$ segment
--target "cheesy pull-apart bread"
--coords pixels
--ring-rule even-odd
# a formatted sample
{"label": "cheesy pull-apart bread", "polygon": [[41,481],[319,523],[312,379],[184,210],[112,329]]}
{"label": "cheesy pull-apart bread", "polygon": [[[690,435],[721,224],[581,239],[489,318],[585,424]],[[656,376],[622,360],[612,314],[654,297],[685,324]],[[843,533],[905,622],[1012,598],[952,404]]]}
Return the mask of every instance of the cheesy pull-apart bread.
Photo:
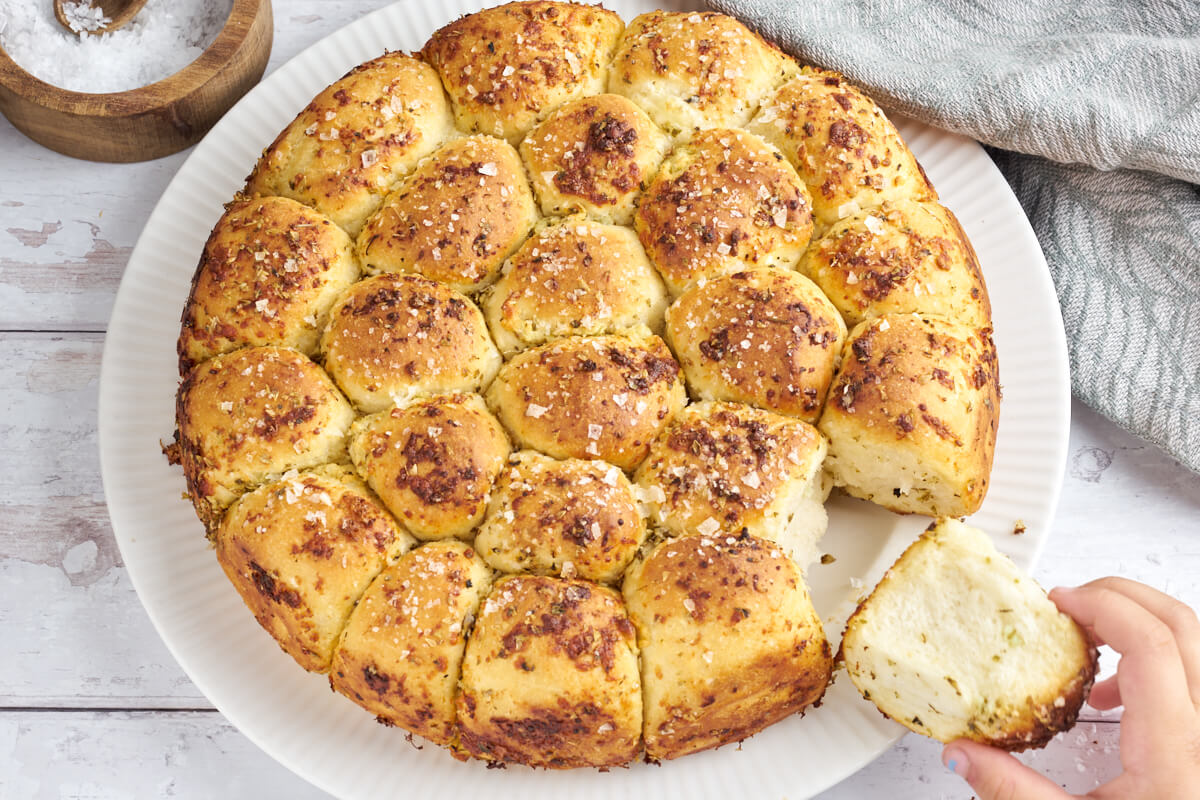
{"label": "cheesy pull-apart bread", "polygon": [[665,288],[633,231],[626,227],[596,223],[576,215],[547,226],[530,237],[505,265],[502,277],[479,298],[494,339],[504,356],[566,336],[600,335],[644,328],[660,333],[667,301]]}
{"label": "cheesy pull-apart bread", "polygon": [[857,689],[886,715],[910,729],[943,742],[963,737],[1012,751],[1044,746],[1057,732],[1072,728],[1097,671],[1097,652],[1082,629],[1051,602],[1036,582],[1021,573],[984,532],[944,517],[931,525],[901,556],[847,622],[839,656]]}
{"label": "cheesy pull-apart bread", "polygon": [[589,582],[540,576],[510,576],[496,581],[481,609],[466,650],[457,702],[461,749],[469,755],[491,761],[509,761],[540,767],[614,766],[628,763],[639,751],[642,725],[642,699],[636,635],[618,592]]}
{"label": "cheesy pull-apart bread", "polygon": [[893,125],[873,101],[837,73],[807,67],[765,100],[747,129],[775,145],[789,159],[810,190],[818,235],[846,216],[893,199],[937,200],[934,188]]}
{"label": "cheesy pull-apart bread", "polygon": [[454,109],[454,115],[460,130],[489,134],[518,144],[527,132],[557,107],[573,99],[603,91],[604,71],[624,25],[618,14],[598,6],[543,0],[513,2],[465,16],[436,31],[423,49],[423,56],[438,71]]}
{"label": "cheesy pull-apart bread", "polygon": [[459,292],[471,293],[494,281],[504,261],[521,243],[538,218],[536,208],[518,153],[505,142],[488,136],[474,136],[451,141],[420,164],[385,201],[379,211],[369,218],[357,241],[356,252],[366,272],[413,272],[444,283]]}
{"label": "cheesy pull-apart bread", "polygon": [[840,362],[847,331],[841,315],[812,281],[790,270],[756,268],[704,281],[680,296],[666,312],[665,336],[680,362],[692,392],[698,399],[742,402],[797,417],[812,424],[817,421],[836,367]]}
{"label": "cheesy pull-apart bread", "polygon": [[620,468],[595,460],[557,460],[533,451],[523,451],[513,455],[497,481],[487,516],[475,535],[475,546],[487,563],[504,572],[528,572],[576,577],[607,583],[618,580],[641,546],[646,530],[633,487]]}
{"label": "cheesy pull-apart bread", "polygon": [[197,268],[184,312],[177,346],[181,375],[210,357],[248,346],[281,345],[314,357],[333,302],[360,276],[348,235],[324,215],[293,200],[280,197],[235,198],[228,206],[209,236]]}
{"label": "cheesy pull-apart bread", "polygon": [[752,133],[730,129],[715,129],[699,133],[668,156],[638,204],[634,224],[645,250],[674,296],[698,280],[753,266],[794,268],[809,242],[812,231],[811,203],[807,189],[793,168],[774,148]]}
{"label": "cheesy pull-apart bread", "polygon": [[862,210],[839,221],[807,250],[798,269],[814,281],[851,325],[882,314],[913,313],[944,316],[981,329],[991,325],[991,307],[976,254],[954,214],[938,203],[895,199],[877,208]]}
{"label": "cheesy pull-apart bread", "polygon": [[980,508],[988,488],[999,418],[1000,388],[995,349],[988,329],[979,330],[944,318],[903,314],[881,316],[859,324],[851,333],[818,428],[829,438],[829,454],[825,466],[834,483],[850,494],[876,503],[898,513],[920,513],[932,516],[967,516]]}
{"label": "cheesy pull-apart bread", "polygon": [[674,536],[695,532],[714,537],[748,534],[773,541],[803,568],[816,559],[818,543],[829,523],[823,503],[829,491],[820,471],[828,445],[814,426],[793,418],[735,403],[701,402],[690,404],[652,444],[649,455],[635,475],[654,524]]}
{"label": "cheesy pull-apart bread", "polygon": [[660,127],[673,136],[684,137],[704,129],[744,126],[766,95],[800,69],[797,64],[774,46],[766,42],[734,18],[714,12],[678,12],[654,11],[637,16],[622,35],[608,74],[608,91],[626,96],[641,106]]}
{"label": "cheesy pull-apart bread", "polygon": [[254,347],[217,356],[191,369],[179,388],[176,401],[177,441],[189,495],[200,519],[211,532],[220,521],[226,508],[245,492],[292,470],[345,460],[346,436],[355,412],[325,372],[301,353],[280,347]]}
{"label": "cheesy pull-apart bread", "polygon": [[544,213],[553,216],[580,210],[600,222],[625,225],[631,221],[636,202],[670,148],[670,140],[636,104],[621,95],[605,94],[574,101],[562,107],[529,133],[521,145],[521,152]]}
{"label": "cheesy pull-apart bread", "polygon": [[376,413],[423,395],[463,391],[477,391],[489,384],[501,365],[501,357],[488,334],[486,323],[480,310],[468,298],[438,282],[413,274],[384,274],[361,280],[344,293],[333,307],[321,344],[325,367],[347,395],[363,412]]}
{"label": "cheesy pull-apart bread", "polygon": [[359,598],[380,571],[412,546],[413,542],[352,471],[329,464],[303,473],[287,473],[283,478],[242,496],[231,508],[216,531],[215,544],[219,564],[259,622],[300,665],[309,670],[323,672],[328,669],[334,646]]}
{"label": "cheesy pull-apart bread", "polygon": [[624,598],[637,629],[642,661],[645,753],[652,759],[670,759],[740,740],[821,700],[831,676],[833,658],[819,617],[812,606],[799,567],[773,543],[745,534],[738,536],[690,535],[663,541],[628,569],[623,586]]}
{"label": "cheesy pull-apart bread", "polygon": [[384,724],[397,725],[441,745],[453,745],[457,738],[455,699],[467,637],[483,596],[489,591],[493,573],[467,543],[453,540],[423,544],[380,573],[367,589],[351,615],[335,651],[329,671],[330,686],[374,714]]}
{"label": "cheesy pull-apart bread", "polygon": [[427,63],[402,53],[388,53],[360,65],[318,94],[264,152],[245,184],[247,194],[281,195],[311,206],[329,217],[354,237],[403,175],[454,133],[453,117],[436,73]]}
{"label": "cheesy pull-apart bread", "polygon": [[630,471],[645,458],[652,440],[687,402],[679,367],[664,342],[657,337],[594,336],[568,338],[517,354],[505,364],[487,392],[488,403],[519,445],[559,458],[599,458]]}
{"label": "cheesy pull-apart bread", "polygon": [[356,467],[394,515],[420,540],[467,537],[483,518],[491,489],[510,451],[508,437],[478,395],[461,393],[424,398],[408,405],[360,418],[351,428],[349,450]]}

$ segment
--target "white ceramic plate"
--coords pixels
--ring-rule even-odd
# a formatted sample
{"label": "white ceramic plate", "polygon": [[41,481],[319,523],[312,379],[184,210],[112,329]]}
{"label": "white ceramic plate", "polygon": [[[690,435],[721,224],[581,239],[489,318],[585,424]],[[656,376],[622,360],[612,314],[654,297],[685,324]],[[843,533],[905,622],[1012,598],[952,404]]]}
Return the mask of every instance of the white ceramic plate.
{"label": "white ceramic plate", "polygon": [[[349,68],[388,49],[417,50],[435,28],[482,5],[481,0],[408,0],[378,11],[334,33],[271,74],[216,125],[177,173],[152,214],[126,269],[108,330],[100,385],[100,452],[107,502],[122,556],[141,600],[170,650],[198,687],[227,718],[265,751],[302,777],[342,798],[428,797],[547,798],[626,798],[809,797],[866,765],[903,733],[858,696],[843,674],[818,709],[778,724],[742,743],[657,766],[641,764],[612,771],[540,772],[518,767],[489,771],[480,762],[459,763],[438,747],[415,748],[399,730],[379,726],[370,715],[330,690],[324,677],[302,672],[254,621],[220,570],[189,504],[180,499],[184,486],[180,469],[168,467],[159,445],[172,436],[176,374],[175,340],[192,273],[208,232],[264,147],[317,92]],[[902,119],[898,125],[949,207],[959,216],[980,256],[992,298],[1004,396],[990,494],[974,521],[1026,570],[1034,565],[1053,517],[1066,456],[1069,410],[1068,366],[1060,313],[1040,248],[1007,183],[975,142]],[[927,522],[924,518],[896,516],[846,497],[834,497],[824,550],[836,556],[835,563],[810,570],[814,601],[835,636],[866,583],[868,588]],[[687,0],[608,0],[625,19],[657,6],[690,7]],[[1025,536],[1011,535],[1017,519],[1029,527]]]}

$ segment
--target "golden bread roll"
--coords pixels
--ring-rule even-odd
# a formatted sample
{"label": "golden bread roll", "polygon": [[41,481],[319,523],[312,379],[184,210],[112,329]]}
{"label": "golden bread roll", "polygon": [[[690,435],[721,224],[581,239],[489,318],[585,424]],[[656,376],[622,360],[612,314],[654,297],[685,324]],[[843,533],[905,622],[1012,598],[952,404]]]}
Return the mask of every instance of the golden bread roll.
{"label": "golden bread roll", "polygon": [[914,731],[946,743],[963,737],[1014,752],[1046,745],[1056,733],[1072,728],[1097,671],[1097,653],[1081,626],[1059,611],[1034,580],[1022,574],[985,533],[948,517],[935,521],[901,556],[848,620],[839,655],[857,689],[887,716]]}
{"label": "golden bread roll", "polygon": [[497,136],[515,145],[539,121],[564,102],[603,91],[606,66],[624,26],[620,16],[599,6],[539,0],[532,2],[514,2],[466,15],[434,32],[421,53],[437,70],[453,105],[455,118],[460,130]]}
{"label": "golden bread roll", "polygon": [[388,508],[419,540],[466,537],[484,516],[492,486],[511,449],[504,431],[477,394],[439,395],[362,418],[351,429],[350,454],[355,465]]}
{"label": "golden bread roll", "polygon": [[339,635],[363,592],[380,571],[414,544],[356,476],[345,468],[329,465],[301,473],[293,472],[240,498],[230,509],[215,533],[215,548],[219,563],[256,619],[299,664],[309,671],[327,671]]}
{"label": "golden bread roll", "polygon": [[634,223],[643,246],[673,295],[681,293],[695,280],[753,266],[795,267],[812,234],[811,202],[807,188],[790,164],[771,146],[756,136],[739,130],[719,129],[702,132],[680,146],[665,160],[638,205]]}
{"label": "golden bread roll", "polygon": [[655,335],[639,340],[616,336],[570,337],[517,355],[505,364],[487,392],[488,404],[520,446],[536,449],[557,458],[600,458],[627,470],[633,469],[644,458],[654,437],[687,402],[679,368],[664,342]]}
{"label": "golden bread roll", "polygon": [[502,277],[479,299],[496,343],[505,356],[564,336],[614,333],[643,327],[660,332],[667,301],[665,287],[631,229],[596,223],[578,216],[547,226],[530,238],[507,263]]}
{"label": "golden bread roll", "polygon": [[687,134],[701,129],[745,126],[764,96],[800,69],[794,61],[733,18],[718,13],[653,11],[634,18],[621,38],[608,75],[608,91],[629,97],[645,109],[656,123],[672,135]]}
{"label": "golden bread roll", "polygon": [[412,550],[373,581],[354,610],[335,651],[329,670],[330,686],[374,714],[383,723],[397,726],[441,745],[452,745],[457,737],[454,701],[469,628],[491,583],[492,573],[468,544],[453,540],[429,543]]}
{"label": "golden bread roll", "polygon": [[642,662],[645,752],[650,759],[671,759],[743,739],[821,700],[831,676],[832,659],[819,616],[812,606],[799,568],[772,543],[748,535],[712,537],[693,535],[663,541],[627,571],[622,593],[637,630]]}
{"label": "golden bread roll", "polygon": [[184,379],[178,390],[176,408],[177,438],[188,491],[200,519],[210,531],[219,523],[225,509],[241,494],[292,469],[300,469],[346,458],[345,438],[355,412],[324,371],[299,352],[279,347],[254,347],[219,355],[195,367]]}
{"label": "golden bread roll", "polygon": [[600,461],[556,460],[531,450],[513,454],[497,480],[486,518],[476,533],[475,547],[489,565],[503,572],[528,572],[576,577],[606,583],[616,582],[637,553],[646,532],[632,484],[619,468]]}
{"label": "golden bread roll", "polygon": [[246,193],[287,196],[318,209],[354,237],[400,178],[453,133],[453,117],[436,73],[429,65],[418,59],[395,51],[361,64],[317,95],[265,151],[247,181]]}
{"label": "golden bread roll", "polygon": [[912,315],[886,315],[859,324],[850,334],[841,366],[835,378],[818,428],[830,439],[826,468],[835,483],[853,496],[867,499],[895,512],[960,517],[975,513],[986,495],[996,439],[1000,394],[996,353],[989,329],[977,330],[943,318]]}
{"label": "golden bread roll", "polygon": [[181,376],[212,356],[248,346],[278,345],[293,348],[309,356],[314,355],[330,308],[337,296],[360,276],[347,233],[323,215],[292,200],[280,197],[239,198],[230,203],[210,234],[194,276],[177,343]]}
{"label": "golden bread roll", "polygon": [[414,272],[442,282],[463,293],[473,292],[495,279],[504,260],[520,245],[537,220],[536,206],[518,153],[507,143],[484,135],[450,141],[426,160],[385,200],[381,209],[368,220],[357,241],[357,252],[364,269],[371,274],[382,272]]}
{"label": "golden bread roll", "polygon": [[798,268],[815,282],[841,312],[849,326],[882,314],[910,313],[944,316],[977,328],[991,326],[990,304],[977,257],[954,214],[937,202],[887,201],[880,207],[858,212],[838,222],[808,249]]}
{"label": "golden bread roll", "polygon": [[811,280],[788,270],[758,268],[708,280],[683,293],[666,312],[665,337],[677,356],[693,394],[701,400],[723,400],[746,403],[800,418],[807,422],[816,423],[848,332],[839,312]]}
{"label": "golden bread roll", "polygon": [[828,444],[812,424],[741,404],[702,401],[688,406],[654,442],[635,479],[650,509],[652,522],[674,536],[696,533],[716,537],[746,533],[775,542],[803,568],[818,557],[817,544],[826,531],[828,520],[823,503],[827,493],[820,472]]}
{"label": "golden bread roll", "polygon": [[872,100],[838,74],[804,66],[803,71],[766,100],[747,128],[775,145],[789,159],[810,189],[818,234],[844,217],[893,199],[936,200],[938,196],[916,160],[886,116]]}
{"label": "golden bread roll", "polygon": [[513,762],[539,767],[617,766],[630,761],[639,751],[642,717],[636,636],[618,592],[588,582],[537,576],[512,576],[497,580],[483,606],[466,649],[457,704],[461,748],[471,756],[499,762]]}
{"label": "golden bread roll", "polygon": [[364,412],[375,413],[422,395],[462,391],[476,391],[489,384],[503,360],[491,340],[482,313],[468,298],[438,282],[414,274],[385,274],[361,280],[340,297],[333,309],[321,343],[325,367],[350,399]]}
{"label": "golden bread roll", "polygon": [[548,215],[559,215],[578,210],[603,223],[626,225],[631,222],[636,201],[670,148],[670,140],[636,104],[621,95],[604,94],[577,100],[561,107],[528,134],[521,145],[521,152],[543,212]]}

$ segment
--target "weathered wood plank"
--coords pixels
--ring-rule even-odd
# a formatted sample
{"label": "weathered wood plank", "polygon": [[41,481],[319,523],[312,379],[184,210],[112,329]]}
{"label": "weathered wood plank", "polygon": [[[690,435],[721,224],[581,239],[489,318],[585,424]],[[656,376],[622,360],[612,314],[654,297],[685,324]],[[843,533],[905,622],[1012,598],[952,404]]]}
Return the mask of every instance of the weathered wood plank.
{"label": "weathered wood plank", "polygon": [[0,361],[0,595],[0,640],[5,641],[5,657],[0,660],[0,706],[210,707],[169,655],[139,604],[122,565],[104,505],[97,452],[97,391],[102,338],[99,334],[52,335],[0,333],[0,345],[8,357]]}
{"label": "weathered wood plank", "polygon": [[[314,800],[328,796],[285,770],[248,742],[216,712],[62,712],[0,711],[0,759],[11,766],[0,773],[0,796],[32,800],[155,797],[284,797]],[[965,783],[945,770],[940,761],[940,744],[911,734],[871,766],[817,797],[821,800],[857,800],[884,796],[897,800],[965,800],[973,795]],[[1071,792],[1085,792],[1120,772],[1116,724],[1088,724],[1052,742],[1044,751],[1020,757]]]}

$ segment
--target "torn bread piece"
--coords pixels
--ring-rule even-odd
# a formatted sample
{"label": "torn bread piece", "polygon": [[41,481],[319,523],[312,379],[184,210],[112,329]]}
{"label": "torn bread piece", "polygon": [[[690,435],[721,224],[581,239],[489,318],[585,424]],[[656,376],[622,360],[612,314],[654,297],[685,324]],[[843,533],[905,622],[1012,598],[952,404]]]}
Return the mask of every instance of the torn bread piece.
{"label": "torn bread piece", "polygon": [[984,532],[951,518],[940,518],[905,551],[847,622],[839,656],[857,689],[886,715],[912,730],[943,742],[965,738],[1011,751],[1042,747],[1058,732],[1072,728],[1097,671],[1097,652],[1076,622],[1058,610],[1035,581],[1022,574]]}

